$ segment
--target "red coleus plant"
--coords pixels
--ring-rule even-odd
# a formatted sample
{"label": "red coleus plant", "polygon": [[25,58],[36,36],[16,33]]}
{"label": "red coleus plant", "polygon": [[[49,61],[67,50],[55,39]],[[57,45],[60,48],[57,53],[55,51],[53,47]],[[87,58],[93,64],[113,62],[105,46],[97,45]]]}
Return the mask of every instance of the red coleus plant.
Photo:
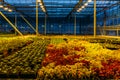
{"label": "red coleus plant", "polygon": [[109,79],[113,78],[116,79],[120,79],[120,60],[108,59],[110,60],[105,61],[107,62],[102,62],[103,67],[101,69],[95,68],[94,70],[98,75],[99,77],[103,77]]}
{"label": "red coleus plant", "polygon": [[[67,53],[69,53],[68,49],[64,47],[58,48],[57,48],[53,45],[49,45],[46,51],[47,56],[45,57],[42,63],[43,66],[45,66],[49,64],[50,63],[54,62],[56,66],[57,65],[68,65],[66,64],[72,65],[80,61],[75,60],[81,57],[82,56],[74,54],[70,55]],[[83,47],[74,47],[75,52],[76,51],[85,50],[85,48]],[[65,56],[67,57],[64,57]]]}
{"label": "red coleus plant", "polygon": [[58,65],[68,65],[66,64],[72,65],[78,62],[78,61],[74,59],[79,58],[79,55],[73,55],[66,57],[62,56],[58,56],[52,55],[54,56],[49,56],[44,59],[42,63],[43,66],[45,66],[49,64],[50,63],[55,62],[56,67]]}
{"label": "red coleus plant", "polygon": [[75,46],[74,49],[75,51],[79,51],[84,50],[85,52],[86,48],[81,46],[82,47],[79,47]]}

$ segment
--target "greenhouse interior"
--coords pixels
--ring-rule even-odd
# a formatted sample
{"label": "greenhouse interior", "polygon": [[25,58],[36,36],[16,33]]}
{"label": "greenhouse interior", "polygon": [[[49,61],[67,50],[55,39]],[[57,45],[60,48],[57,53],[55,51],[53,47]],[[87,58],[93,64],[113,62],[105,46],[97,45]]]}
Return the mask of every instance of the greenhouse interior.
{"label": "greenhouse interior", "polygon": [[0,80],[120,80],[120,0],[0,0]]}

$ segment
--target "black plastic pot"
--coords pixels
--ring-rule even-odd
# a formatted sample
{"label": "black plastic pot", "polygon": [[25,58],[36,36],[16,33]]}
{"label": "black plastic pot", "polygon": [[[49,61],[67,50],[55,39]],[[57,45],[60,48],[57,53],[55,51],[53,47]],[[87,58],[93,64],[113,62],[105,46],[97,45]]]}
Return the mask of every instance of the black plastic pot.
{"label": "black plastic pot", "polygon": [[8,78],[8,74],[6,73],[4,73],[0,72],[0,78]]}
{"label": "black plastic pot", "polygon": [[20,78],[24,78],[31,79],[36,79],[36,73],[34,72],[23,72],[20,74]]}
{"label": "black plastic pot", "polygon": [[18,73],[9,73],[8,77],[11,78],[19,78],[19,77]]}

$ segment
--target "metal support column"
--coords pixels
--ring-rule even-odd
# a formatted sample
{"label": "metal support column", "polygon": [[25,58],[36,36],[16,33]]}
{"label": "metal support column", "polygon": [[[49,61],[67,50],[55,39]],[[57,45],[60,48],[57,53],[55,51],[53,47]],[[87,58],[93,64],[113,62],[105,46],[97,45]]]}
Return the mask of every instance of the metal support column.
{"label": "metal support column", "polygon": [[45,13],[45,22],[44,33],[46,36],[46,27],[47,19],[47,15]]}
{"label": "metal support column", "polygon": [[40,34],[38,32],[38,0],[36,0],[36,35]]}
{"label": "metal support column", "polygon": [[[106,12],[104,10],[104,16],[105,14],[104,19],[104,29],[106,28]],[[105,34],[106,36],[106,30],[104,30],[104,36]]]}
{"label": "metal support column", "polygon": [[81,19],[80,17],[79,24],[79,32],[81,35]]}
{"label": "metal support column", "polygon": [[[17,28],[17,16],[15,14],[15,25]],[[17,32],[15,30],[15,35],[17,35]]]}
{"label": "metal support column", "polygon": [[117,28],[117,36],[119,36],[119,30]]}
{"label": "metal support column", "polygon": [[76,14],[74,17],[74,35],[76,35]]}
{"label": "metal support column", "polygon": [[0,11],[0,13],[5,20],[14,28],[16,32],[17,32],[22,36],[24,35],[17,29],[15,25],[13,25],[11,21]]}
{"label": "metal support column", "polygon": [[35,28],[31,25],[33,24],[29,24],[31,23],[22,15],[20,15],[25,22],[36,32]]}
{"label": "metal support column", "polygon": [[96,37],[96,0],[94,0],[94,37]]}

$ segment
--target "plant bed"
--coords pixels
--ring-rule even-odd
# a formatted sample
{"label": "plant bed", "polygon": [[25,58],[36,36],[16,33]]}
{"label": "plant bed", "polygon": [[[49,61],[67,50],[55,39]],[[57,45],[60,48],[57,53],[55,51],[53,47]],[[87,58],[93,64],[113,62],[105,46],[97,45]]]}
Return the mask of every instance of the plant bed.
{"label": "plant bed", "polygon": [[118,50],[111,50],[104,48],[98,43],[90,43],[86,41],[74,40],[70,41],[67,42],[69,43],[64,42],[64,43],[57,44],[52,44],[48,45],[46,52],[46,55],[42,62],[42,67],[39,69],[38,74],[38,79],[41,80],[77,80],[101,80],[116,79],[116,80],[120,79],[120,51]]}
{"label": "plant bed", "polygon": [[4,57],[8,57],[7,56],[12,54],[16,52],[21,49],[21,48],[26,46],[32,43],[33,43],[33,38],[28,38],[30,37],[26,38],[15,38],[11,39],[13,38],[8,39],[10,38],[3,40],[5,39],[1,40],[0,41],[0,48],[1,46],[0,50],[0,54],[3,54]]}
{"label": "plant bed", "polygon": [[[7,75],[7,77],[5,76],[3,77],[8,78],[24,78],[31,79],[29,78],[35,79],[36,77],[36,73],[37,73],[41,63],[42,59],[43,59],[46,46],[48,45],[50,41],[46,39],[42,40],[43,39],[37,39],[39,40],[35,41],[27,46],[23,47],[20,51],[16,52],[15,53],[4,58],[0,60],[0,67],[2,71],[6,71],[7,72],[3,75]],[[2,78],[1,75],[0,78]]]}
{"label": "plant bed", "polygon": [[106,43],[101,43],[101,45],[105,48],[112,50],[119,50],[120,49],[120,45],[116,44]]}

